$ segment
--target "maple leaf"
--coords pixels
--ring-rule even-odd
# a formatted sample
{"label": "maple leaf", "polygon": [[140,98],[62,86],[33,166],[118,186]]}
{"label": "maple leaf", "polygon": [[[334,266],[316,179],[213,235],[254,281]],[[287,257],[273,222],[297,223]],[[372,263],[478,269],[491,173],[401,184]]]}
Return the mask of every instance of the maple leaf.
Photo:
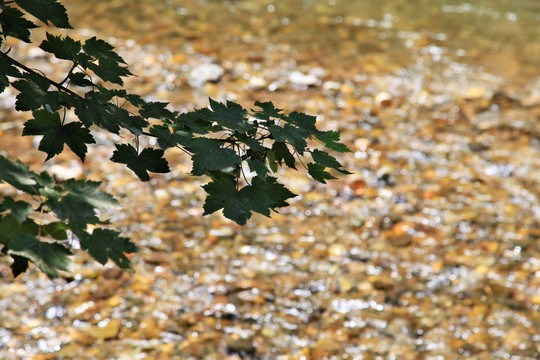
{"label": "maple leaf", "polygon": [[139,110],[139,114],[145,118],[152,118],[166,120],[170,120],[174,119],[175,115],[174,113],[166,108],[169,104],[165,102],[150,102],[143,105],[141,109]]}
{"label": "maple leaf", "polygon": [[63,184],[63,188],[58,188],[59,191],[49,190],[42,194],[47,197],[45,203],[61,220],[68,220],[70,229],[78,236],[82,236],[85,232],[86,228],[88,224],[96,224],[100,222],[96,215],[96,209],[112,209],[118,207],[118,202],[108,193],[99,191],[100,182],[83,180],[68,179]]}
{"label": "maple leaf", "polygon": [[247,159],[247,163],[251,171],[255,172],[258,176],[264,180],[265,180],[269,171],[265,164],[262,160],[258,159]]}
{"label": "maple leaf", "polygon": [[209,100],[212,112],[206,115],[209,116],[208,120],[213,121],[227,128],[241,132],[246,132],[254,126],[248,122],[247,115],[247,111],[238,104],[230,101],[227,101],[226,105],[218,102],[210,98]]}
{"label": "maple leaf", "polygon": [[23,223],[26,219],[28,215],[32,214],[34,211],[30,204],[24,201],[15,201],[11,196],[6,196],[3,201],[0,205],[0,212],[10,210],[11,214],[14,218],[19,224]]}
{"label": "maple leaf", "polygon": [[2,93],[6,87],[10,86],[10,81],[8,76],[20,78],[22,75],[16,67],[14,66],[9,58],[0,54],[0,93]]}
{"label": "maple leaf", "polygon": [[43,107],[51,111],[51,112],[59,110],[61,107],[58,100],[58,96],[59,92],[53,91],[48,91],[50,83],[48,79],[38,74],[32,73],[27,73],[24,80],[20,80],[12,83],[12,86],[21,92],[17,95],[16,110],[23,111],[29,111],[36,110]]}
{"label": "maple leaf", "polygon": [[108,43],[95,37],[93,37],[85,41],[83,48],[85,53],[98,61],[98,64],[90,61],[81,61],[82,57],[78,58],[81,65],[91,70],[104,81],[109,81],[116,84],[123,85],[123,81],[121,77],[132,75],[128,68],[118,64],[125,64],[125,61],[118,54],[114,52],[114,47]]}
{"label": "maple leaf", "polygon": [[57,243],[50,243],[41,241],[34,237],[26,234],[17,233],[13,235],[7,245],[8,248],[7,253],[10,255],[14,255],[24,257],[31,261],[37,266],[51,279],[58,276],[57,268],[58,269],[67,271],[67,267],[70,262],[68,255],[73,255],[66,247]]}
{"label": "maple leaf", "polygon": [[47,32],[46,36],[46,40],[43,40],[39,47],[43,50],[50,53],[54,54],[56,58],[67,60],[75,61],[77,54],[82,50],[82,46],[80,41],[76,41],[71,38],[67,36],[63,38],[60,36],[55,36]]}
{"label": "maple leaf", "polygon": [[341,153],[346,152],[352,152],[345,144],[339,143],[340,139],[340,132],[336,131],[327,131],[316,135],[316,138],[322,142],[328,148]]}
{"label": "maple leaf", "polygon": [[23,9],[46,24],[50,21],[54,25],[59,28],[71,29],[65,7],[55,0],[15,0],[15,3]]}
{"label": "maple leaf", "polygon": [[208,171],[214,171],[229,172],[241,163],[241,159],[235,151],[231,149],[221,147],[221,143],[218,139],[200,138],[195,138],[189,148],[194,154],[192,158],[193,163],[192,174],[198,176],[205,174]]}
{"label": "maple leaf", "polygon": [[325,166],[325,167],[329,167],[334,169],[339,172],[345,174],[351,174],[350,172],[342,168],[342,166],[337,159],[327,153],[327,152],[319,150],[313,150],[311,153],[312,157],[315,162]]}
{"label": "maple leaf", "polygon": [[146,148],[139,154],[133,146],[126,144],[115,144],[116,148],[111,159],[114,162],[126,164],[142,181],[147,181],[150,179],[148,171],[158,173],[165,173],[170,171],[167,161],[163,157],[164,153],[162,149]]}
{"label": "maple leaf", "polygon": [[270,210],[288,205],[286,199],[296,196],[282,185],[276,182],[276,179],[272,177],[267,177],[265,181],[259,178],[254,178],[252,184],[241,189],[237,190],[233,176],[222,176],[214,179],[202,188],[209,194],[204,205],[204,215],[210,214],[218,210],[223,209],[223,215],[241,225],[244,225],[251,216],[252,211],[260,213],[266,216],[270,216]]}
{"label": "maple leaf", "polygon": [[155,125],[150,129],[150,133],[156,136],[158,140],[160,147],[164,150],[168,148],[178,146],[176,145],[186,146],[190,145],[193,135],[190,131],[182,130],[172,130],[169,126],[165,125]]}
{"label": "maple leaf", "polygon": [[291,153],[286,143],[277,141],[273,144],[271,151],[268,154],[268,158],[270,166],[271,166],[273,171],[277,171],[277,165],[281,166],[283,161],[289,167],[296,170],[295,163],[295,157]]}
{"label": "maple leaf", "polygon": [[38,110],[33,112],[34,119],[27,121],[24,126],[23,136],[32,135],[44,135],[39,145],[38,149],[47,153],[47,160],[62,152],[66,143],[74,153],[84,162],[87,149],[86,144],[96,143],[89,130],[83,127],[80,122],[73,122],[63,125],[58,113],[51,113],[45,110]]}
{"label": "maple leaf", "polygon": [[303,154],[304,151],[307,145],[306,139],[309,135],[304,131],[296,127],[286,124],[282,127],[277,125],[271,125],[267,126],[272,135],[275,140],[279,142],[284,142],[286,141],[294,147],[299,154]]}
{"label": "maple leaf", "polygon": [[31,43],[30,37],[31,33],[29,29],[38,27],[33,23],[23,17],[24,15],[21,11],[12,7],[8,6],[3,8],[0,14],[0,24],[2,24],[2,36],[11,36],[19,39],[28,43]]}
{"label": "maple leaf", "polygon": [[125,237],[120,237],[118,232],[110,229],[106,229],[98,228],[93,231],[92,234],[81,239],[81,247],[88,250],[91,256],[95,258],[100,264],[105,265],[110,258],[113,261],[121,268],[130,268],[130,262],[124,253],[133,253],[139,250],[137,246]]}
{"label": "maple leaf", "polygon": [[19,160],[12,162],[0,154],[0,181],[4,181],[16,188],[30,194],[38,194],[39,185],[37,179],[38,175],[32,171],[24,164]]}
{"label": "maple leaf", "polygon": [[308,173],[316,180],[322,183],[326,183],[325,179],[336,179],[333,175],[326,171],[325,172],[326,167],[324,165],[316,163],[310,163],[308,164],[307,165],[308,169]]}

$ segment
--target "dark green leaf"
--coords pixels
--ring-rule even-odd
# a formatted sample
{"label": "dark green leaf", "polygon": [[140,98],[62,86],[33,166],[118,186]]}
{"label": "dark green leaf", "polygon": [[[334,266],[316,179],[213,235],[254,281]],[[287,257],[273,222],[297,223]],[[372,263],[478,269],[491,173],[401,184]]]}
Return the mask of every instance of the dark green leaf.
{"label": "dark green leaf", "polygon": [[222,208],[224,216],[243,226],[251,216],[251,211],[258,212],[266,216],[270,216],[270,210],[288,205],[286,200],[296,195],[274,180],[277,180],[272,177],[267,177],[265,181],[259,178],[254,178],[252,184],[243,188],[238,192],[233,176],[221,176],[223,177],[214,178],[213,181],[203,187],[208,194],[204,207],[204,215],[210,214]]}
{"label": "dark green leaf", "polygon": [[24,18],[24,14],[19,10],[13,7],[7,6],[0,13],[0,23],[2,27],[2,32],[4,37],[9,36],[17,38],[28,43],[31,43],[30,36],[31,33],[29,29],[36,28],[37,26],[28,20]]}
{"label": "dark green leaf", "polygon": [[98,224],[99,220],[96,215],[96,209],[110,209],[118,207],[118,203],[110,194],[99,191],[100,182],[69,179],[62,184],[67,192],[66,194],[56,193],[50,191],[46,193],[47,197],[46,205],[62,220],[68,220],[70,229],[79,237],[84,235],[86,228],[88,224]]}
{"label": "dark green leaf", "polygon": [[10,210],[12,215],[19,224],[23,223],[26,220],[27,216],[34,212],[34,211],[30,204],[24,201],[15,201],[11,196],[6,196],[3,201],[0,205],[0,212]]}
{"label": "dark green leaf", "polygon": [[299,128],[306,132],[310,135],[318,135],[324,133],[319,130],[315,127],[316,121],[316,117],[302,113],[296,112],[292,112],[286,117],[282,117],[282,119],[295,125]]}
{"label": "dark green leaf", "polygon": [[[269,162],[271,166],[276,161],[281,167],[283,160],[287,166],[293,169],[296,169],[295,164],[295,158],[290,151],[286,143],[276,141],[273,145],[271,150],[268,155]],[[275,166],[274,173],[277,169],[277,166]]]}
{"label": "dark green leaf", "polygon": [[139,112],[140,115],[145,118],[152,118],[171,121],[175,118],[175,114],[166,108],[169,104],[164,102],[150,102],[143,105]]}
{"label": "dark green leaf", "polygon": [[296,127],[292,126],[286,123],[283,127],[276,125],[269,125],[268,128],[272,135],[275,140],[279,142],[284,142],[286,141],[295,148],[298,153],[302,155],[307,145],[306,138],[309,136],[306,132]]}
{"label": "dark green leaf", "polygon": [[94,85],[91,80],[88,79],[88,75],[84,73],[80,72],[74,72],[76,73],[72,73],[68,76],[71,83],[72,84],[76,86],[83,87],[87,87],[92,86]]}
{"label": "dark green leaf", "polygon": [[342,170],[342,165],[332,156],[325,152],[320,150],[313,150],[311,154],[313,159],[315,162],[325,166],[328,167],[332,168],[344,174],[351,174],[351,173],[343,169]]}
{"label": "dark green leaf", "polygon": [[118,63],[126,64],[122,57],[117,54],[114,50],[113,46],[103,40],[93,37],[86,40],[83,47],[85,52],[91,56],[98,60],[109,60]]}
{"label": "dark green leaf", "polygon": [[112,97],[107,94],[103,94],[99,92],[91,91],[85,94],[85,106],[75,108],[75,113],[87,128],[94,124],[115,134],[119,133],[120,128],[119,124],[121,123],[119,119],[126,119],[130,116],[129,112],[109,102]]}
{"label": "dark green leaf", "polygon": [[160,147],[164,150],[171,147],[179,146],[187,146],[191,145],[191,141],[194,135],[189,131],[178,130],[174,131],[167,125],[155,125],[150,129],[150,133],[156,136],[158,140]]}
{"label": "dark green leaf", "polygon": [[255,172],[262,180],[265,180],[269,171],[265,164],[262,160],[258,159],[248,159],[247,162],[249,167],[251,171]]}
{"label": "dark green leaf", "polygon": [[121,126],[128,130],[133,134],[137,136],[141,135],[143,133],[143,129],[147,126],[148,126],[148,121],[139,116],[135,116],[127,114],[129,116],[125,116],[119,117],[119,122]]}
{"label": "dark green leaf", "polygon": [[20,80],[12,83],[13,87],[21,92],[17,95],[16,110],[23,111],[29,111],[36,110],[42,107],[51,111],[58,111],[61,107],[58,100],[58,92],[54,91],[47,91],[50,84],[46,78],[38,74],[25,74],[25,80]]}
{"label": "dark green leaf", "polygon": [[133,74],[124,66],[119,66],[117,62],[113,60],[107,59],[101,59],[98,64],[91,62],[86,64],[86,68],[91,70],[100,78],[104,81],[108,81],[115,84],[123,85],[123,81],[120,77],[125,77]]}
{"label": "dark green leaf", "polygon": [[251,209],[246,201],[245,197],[236,188],[236,184],[233,177],[224,176],[213,180],[213,181],[203,187],[208,194],[204,206],[204,215],[210,214],[218,210],[223,208],[223,215],[241,225],[244,225],[251,216]]}
{"label": "dark green leaf", "polygon": [[335,177],[325,170],[326,168],[325,166],[317,163],[309,163],[308,165],[307,163],[308,169],[308,173],[316,180],[322,183],[326,183],[325,179],[336,179]]}
{"label": "dark green leaf", "polygon": [[256,101],[255,106],[262,108],[262,111],[255,111],[253,112],[253,116],[259,119],[266,120],[271,120],[271,118],[279,118],[284,115],[280,113],[284,110],[276,108],[275,108],[272,102],[262,102]]}
{"label": "dark green leaf", "polygon": [[54,222],[44,225],[42,225],[41,230],[42,234],[50,237],[56,240],[63,240],[67,239],[67,230],[70,228],[63,222]]}
{"label": "dark green leaf", "polygon": [[49,21],[57,27],[67,29],[71,28],[65,7],[56,0],[15,0],[15,2],[23,9],[40,20],[47,24]]}
{"label": "dark green leaf", "polygon": [[24,164],[18,160],[13,162],[0,155],[0,181],[4,181],[18,189],[31,194],[38,194],[38,190],[39,186],[36,180],[38,175],[32,171]]}
{"label": "dark green leaf", "polygon": [[120,237],[118,232],[108,229],[95,229],[90,235],[81,242],[83,248],[87,248],[91,256],[95,258],[100,264],[105,265],[110,258],[113,261],[121,268],[129,268],[131,267],[129,259],[126,257],[125,253],[132,253],[138,251],[137,246],[128,239],[124,237]]}
{"label": "dark green leaf", "polygon": [[226,105],[215,101],[213,99],[209,99],[212,110],[210,116],[207,120],[215,122],[224,127],[241,132],[246,132],[254,126],[248,122],[247,115],[247,111],[238,104],[230,101],[227,101]]}
{"label": "dark green leaf", "polygon": [[41,241],[32,236],[18,233],[13,235],[8,243],[8,254],[24,257],[31,261],[41,269],[50,278],[54,278],[58,276],[57,269],[63,270],[67,271],[67,267],[70,262],[70,258],[68,256],[73,254],[68,249],[61,245],[56,243],[49,243]]}
{"label": "dark green leaf", "polygon": [[337,131],[327,131],[316,135],[316,138],[320,140],[328,148],[338,152],[352,152],[345,144],[339,143],[340,139],[340,133]]}
{"label": "dark green leaf", "polygon": [[213,171],[217,170],[226,173],[232,171],[241,161],[241,160],[234,150],[221,147],[222,143],[218,139],[196,138],[192,143],[190,149],[194,154],[192,158],[193,163],[192,174],[198,176],[205,174],[208,171]]}
{"label": "dark green leaf", "polygon": [[174,128],[180,130],[188,130],[194,133],[202,134],[206,134],[212,130],[212,122],[208,120],[212,117],[212,111],[206,108],[204,108],[189,112],[180,114],[175,120]]}
{"label": "dark green leaf", "polygon": [[162,149],[145,148],[139,155],[133,146],[126,144],[116,144],[117,151],[115,150],[111,159],[112,161],[125,164],[143,181],[147,181],[150,179],[147,171],[159,173],[165,173],[170,171],[167,161],[163,157],[164,153]]}
{"label": "dark green leaf", "polygon": [[121,64],[125,64],[125,62],[118,54],[114,52],[114,47],[108,43],[95,37],[93,37],[85,41],[83,49],[87,55],[88,55],[99,62],[89,61],[85,62],[80,60],[81,65],[91,70],[99,77],[103,80],[118,84],[123,86],[123,82],[121,78],[132,74],[127,67],[119,65]]}
{"label": "dark green leaf", "polygon": [[51,113],[45,110],[38,110],[33,112],[34,119],[27,121],[24,127],[23,136],[30,135],[43,135],[38,149],[47,153],[47,160],[59,154],[63,151],[64,144],[68,145],[72,151],[84,161],[87,150],[86,144],[95,143],[94,139],[87,128],[83,128],[81,122],[72,122],[65,125],[62,125],[59,113]]}
{"label": "dark green leaf", "polygon": [[61,59],[74,61],[82,48],[80,41],[76,41],[71,38],[67,36],[63,38],[60,36],[55,36],[49,33],[46,34],[46,39],[41,43],[39,47],[46,52],[54,54],[58,59]]}
{"label": "dark green leaf", "polygon": [[2,93],[6,87],[10,86],[10,80],[8,76],[20,78],[22,75],[7,56],[0,54],[0,93]]}

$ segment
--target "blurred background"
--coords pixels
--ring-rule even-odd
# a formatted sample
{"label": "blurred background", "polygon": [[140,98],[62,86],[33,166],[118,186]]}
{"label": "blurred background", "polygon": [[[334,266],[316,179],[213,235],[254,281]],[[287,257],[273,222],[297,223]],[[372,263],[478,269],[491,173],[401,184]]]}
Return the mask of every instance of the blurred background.
{"label": "blurred background", "polygon": [[[97,141],[83,165],[69,152],[43,166],[61,177],[85,176],[104,181],[104,189],[117,195],[126,209],[113,215],[113,222],[144,249],[133,257],[135,273],[123,273],[111,265],[102,267],[83,256],[76,257],[72,273],[54,282],[34,271],[12,280],[8,264],[0,263],[0,358],[14,359],[537,359],[540,352],[540,22],[540,2],[529,0],[457,1],[415,0],[364,1],[316,0],[290,1],[64,0],[74,30],[68,34],[77,38],[100,37],[114,45],[136,76],[126,82],[127,89],[150,100],[169,101],[173,110],[186,111],[208,105],[208,96],[220,101],[230,99],[252,108],[254,100],[270,101],[287,112],[295,110],[318,116],[318,127],[339,131],[352,152],[338,157],[352,173],[323,186],[308,180],[306,172],[279,172],[278,178],[300,196],[270,220],[257,214],[246,227],[239,227],[217,214],[201,218],[205,179],[190,177],[190,160],[180,151],[170,150],[166,155],[174,171],[142,184],[129,171],[108,161],[117,140],[94,131]],[[40,170],[44,158],[30,138],[19,138],[26,115],[12,110],[16,93],[7,89],[0,97],[3,117],[0,130],[0,150]],[[61,80],[67,69],[35,47],[13,43],[13,55]]]}

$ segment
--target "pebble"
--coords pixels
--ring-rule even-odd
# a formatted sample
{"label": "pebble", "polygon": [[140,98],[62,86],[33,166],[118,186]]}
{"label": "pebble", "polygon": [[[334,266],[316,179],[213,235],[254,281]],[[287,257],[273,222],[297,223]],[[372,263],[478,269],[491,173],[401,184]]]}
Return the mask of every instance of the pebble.
{"label": "pebble", "polygon": [[224,69],[220,66],[216,64],[210,63],[204,63],[198,65],[192,69],[187,78],[189,85],[195,88],[200,88],[204,85],[209,82],[216,82],[220,80],[224,73]]}
{"label": "pebble", "polygon": [[290,83],[296,86],[303,87],[308,87],[313,86],[320,85],[321,82],[320,79],[316,76],[312,74],[305,74],[299,71],[293,71],[289,74],[288,78]]}

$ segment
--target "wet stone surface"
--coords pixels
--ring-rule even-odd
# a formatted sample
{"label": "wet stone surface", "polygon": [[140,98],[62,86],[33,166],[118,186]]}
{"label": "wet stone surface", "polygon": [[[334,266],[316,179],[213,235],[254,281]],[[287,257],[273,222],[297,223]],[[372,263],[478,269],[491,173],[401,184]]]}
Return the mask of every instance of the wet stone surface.
{"label": "wet stone surface", "polygon": [[[537,52],[538,9],[526,2],[512,9],[504,0],[490,7],[481,4],[457,5],[428,1],[421,11],[409,2],[395,0],[369,8],[370,2],[313,1],[274,3],[262,1],[186,2],[74,1],[68,5],[74,24],[93,29],[100,36],[114,42],[136,76],[126,86],[150,100],[170,101],[172,108],[182,111],[207,105],[208,98],[231,99],[250,107],[254,100],[272,101],[280,108],[317,114],[320,127],[339,130],[352,152],[339,158],[355,174],[321,185],[309,181],[304,173],[279,172],[280,179],[299,195],[288,208],[268,219],[257,215],[246,227],[238,227],[217,214],[202,218],[203,180],[188,175],[192,165],[180,150],[166,153],[173,173],[153,177],[142,185],[129,171],[108,161],[117,140],[94,131],[97,145],[91,148],[86,164],[79,164],[69,152],[43,165],[51,171],[105,181],[104,189],[116,194],[126,209],[113,215],[113,222],[144,249],[132,257],[135,273],[122,272],[110,265],[102,267],[81,253],[74,258],[73,272],[54,282],[34,270],[12,280],[7,262],[0,263],[0,357],[12,359],[462,359],[537,359],[540,349],[540,73],[528,54]],[[0,149],[11,158],[18,158],[39,171],[44,158],[30,138],[19,138],[24,116],[10,110],[14,93],[0,94],[5,119],[0,125]],[[50,62],[38,48],[16,46],[12,53],[52,76],[62,78],[62,65]],[[11,190],[0,183],[2,195]],[[89,36],[87,30],[72,35]]]}

